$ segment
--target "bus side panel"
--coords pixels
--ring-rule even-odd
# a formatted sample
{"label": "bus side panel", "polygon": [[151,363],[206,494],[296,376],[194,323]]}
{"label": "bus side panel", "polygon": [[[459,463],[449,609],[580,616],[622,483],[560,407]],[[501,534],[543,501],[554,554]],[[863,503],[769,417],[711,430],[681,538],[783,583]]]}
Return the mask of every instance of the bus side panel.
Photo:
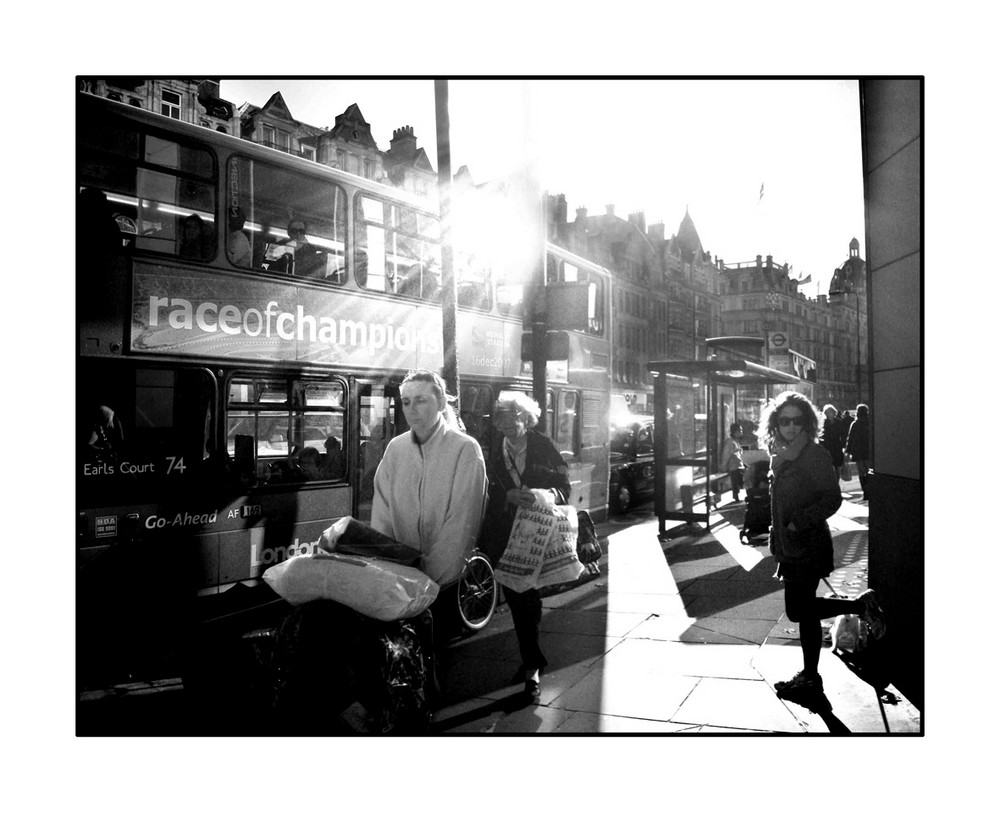
{"label": "bus side panel", "polygon": [[610,401],[610,395],[604,390],[593,391],[585,390],[581,393],[581,401],[579,421],[580,431],[580,444],[579,459],[581,467],[587,474],[581,485],[585,487],[585,495],[586,506],[580,505],[591,513],[595,521],[603,521],[607,515],[609,476],[610,468],[609,463],[608,422],[607,418]]}
{"label": "bus side panel", "polygon": [[78,279],[80,283],[77,315],[79,350],[81,356],[100,356],[120,353],[125,344],[125,329],[129,316],[126,309],[128,287],[127,283],[128,263],[124,254],[110,256],[106,255],[96,260],[89,260],[85,257],[78,257]]}
{"label": "bus side panel", "polygon": [[[340,486],[284,494],[243,497],[200,516],[154,504],[113,506],[82,511],[79,562],[82,569],[117,545],[133,543],[146,544],[157,549],[163,558],[163,568],[168,569],[181,560],[175,546],[195,539],[197,566],[183,577],[198,590],[230,586],[234,582],[260,577],[267,566],[299,553],[312,552],[321,533],[340,517],[350,515],[352,489]],[[118,529],[114,537],[100,537],[111,528]]]}

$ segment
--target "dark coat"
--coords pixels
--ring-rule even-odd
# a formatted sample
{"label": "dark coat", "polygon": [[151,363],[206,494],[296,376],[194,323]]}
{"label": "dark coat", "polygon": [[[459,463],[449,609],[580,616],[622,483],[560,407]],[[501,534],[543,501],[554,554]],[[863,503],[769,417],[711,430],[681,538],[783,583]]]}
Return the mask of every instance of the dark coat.
{"label": "dark coat", "polygon": [[[506,503],[506,491],[517,487],[505,464],[502,439],[493,444],[486,462],[489,500],[481,539],[480,546],[494,564],[499,560],[507,544],[517,508]],[[555,445],[548,437],[530,429],[527,433],[527,447],[522,485],[530,488],[553,489],[558,493],[557,504],[564,504],[568,501],[571,489],[568,473],[568,467]]]}
{"label": "dark coat", "polygon": [[[795,460],[786,460],[771,475],[771,500],[772,524],[769,542],[770,551],[780,566],[781,575],[785,578],[823,578],[833,571],[833,554],[832,539],[826,520],[838,510],[842,500],[837,472],[833,467],[828,452],[818,444],[809,442]],[[788,529],[789,524],[795,524],[795,531]]]}
{"label": "dark coat", "polygon": [[867,416],[859,416],[851,426],[846,443],[847,452],[853,460],[870,461],[870,443],[869,420]]}
{"label": "dark coat", "polygon": [[844,418],[838,417],[832,420],[828,418],[824,420],[822,437],[820,442],[830,455],[833,465],[839,468],[844,463],[844,448],[846,437]]}

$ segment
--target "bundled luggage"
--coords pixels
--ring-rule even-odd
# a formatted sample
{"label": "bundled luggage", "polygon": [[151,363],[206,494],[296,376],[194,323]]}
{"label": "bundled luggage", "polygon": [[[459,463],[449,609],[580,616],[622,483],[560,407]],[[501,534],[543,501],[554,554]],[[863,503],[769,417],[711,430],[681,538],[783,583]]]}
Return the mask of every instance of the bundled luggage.
{"label": "bundled luggage", "polygon": [[411,619],[386,622],[371,619],[335,601],[317,600],[293,609],[277,628],[270,657],[271,684],[273,688],[272,719],[274,734],[286,736],[326,736],[342,734],[426,734],[430,723],[433,672],[430,612]]}
{"label": "bundled luggage", "polygon": [[264,581],[293,607],[266,641],[258,640],[255,647],[260,652],[267,643],[265,659],[269,666],[272,721],[276,735],[397,734],[424,734],[429,727],[433,678],[433,622],[429,607],[438,596],[439,586],[415,567],[420,553],[346,516],[327,529],[319,540],[322,553],[297,556],[270,567],[264,574]]}

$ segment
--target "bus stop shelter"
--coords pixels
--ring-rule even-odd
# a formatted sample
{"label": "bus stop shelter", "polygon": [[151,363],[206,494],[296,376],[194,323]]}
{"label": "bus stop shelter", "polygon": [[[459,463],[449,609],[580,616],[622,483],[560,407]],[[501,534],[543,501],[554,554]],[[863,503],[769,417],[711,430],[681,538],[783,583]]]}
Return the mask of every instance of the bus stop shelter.
{"label": "bus stop shelter", "polygon": [[764,406],[773,395],[802,384],[800,377],[744,359],[652,361],[647,366],[654,376],[654,503],[661,535],[665,533],[667,520],[709,524],[715,493],[728,488],[728,472],[719,471],[719,451],[732,423],[739,423],[744,429],[742,444],[746,453],[758,446],[754,434]]}

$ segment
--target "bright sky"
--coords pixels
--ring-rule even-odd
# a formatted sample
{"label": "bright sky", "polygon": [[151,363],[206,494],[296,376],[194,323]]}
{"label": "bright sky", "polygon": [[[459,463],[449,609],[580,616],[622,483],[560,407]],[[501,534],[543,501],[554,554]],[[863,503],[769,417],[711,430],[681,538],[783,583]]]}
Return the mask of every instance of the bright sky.
{"label": "bright sky", "polygon": [[[810,297],[826,292],[833,269],[847,258],[850,239],[857,236],[865,258],[863,197],[857,82],[848,80],[784,79],[482,79],[448,81],[452,172],[466,164],[477,184],[517,171],[533,152],[542,189],[566,195],[570,220],[581,206],[598,215],[611,203],[620,217],[642,210],[648,223],[665,222],[667,236],[675,233],[688,208],[707,251],[729,263],[752,261],[758,253],[793,266],[793,276],[812,275],[812,282],[801,289]],[[296,120],[332,128],[336,117],[356,101],[380,149],[388,149],[393,130],[409,124],[436,169],[437,157],[434,87],[432,79],[334,80],[277,78],[273,80],[222,80],[221,95],[233,103],[262,105],[279,90]]]}

